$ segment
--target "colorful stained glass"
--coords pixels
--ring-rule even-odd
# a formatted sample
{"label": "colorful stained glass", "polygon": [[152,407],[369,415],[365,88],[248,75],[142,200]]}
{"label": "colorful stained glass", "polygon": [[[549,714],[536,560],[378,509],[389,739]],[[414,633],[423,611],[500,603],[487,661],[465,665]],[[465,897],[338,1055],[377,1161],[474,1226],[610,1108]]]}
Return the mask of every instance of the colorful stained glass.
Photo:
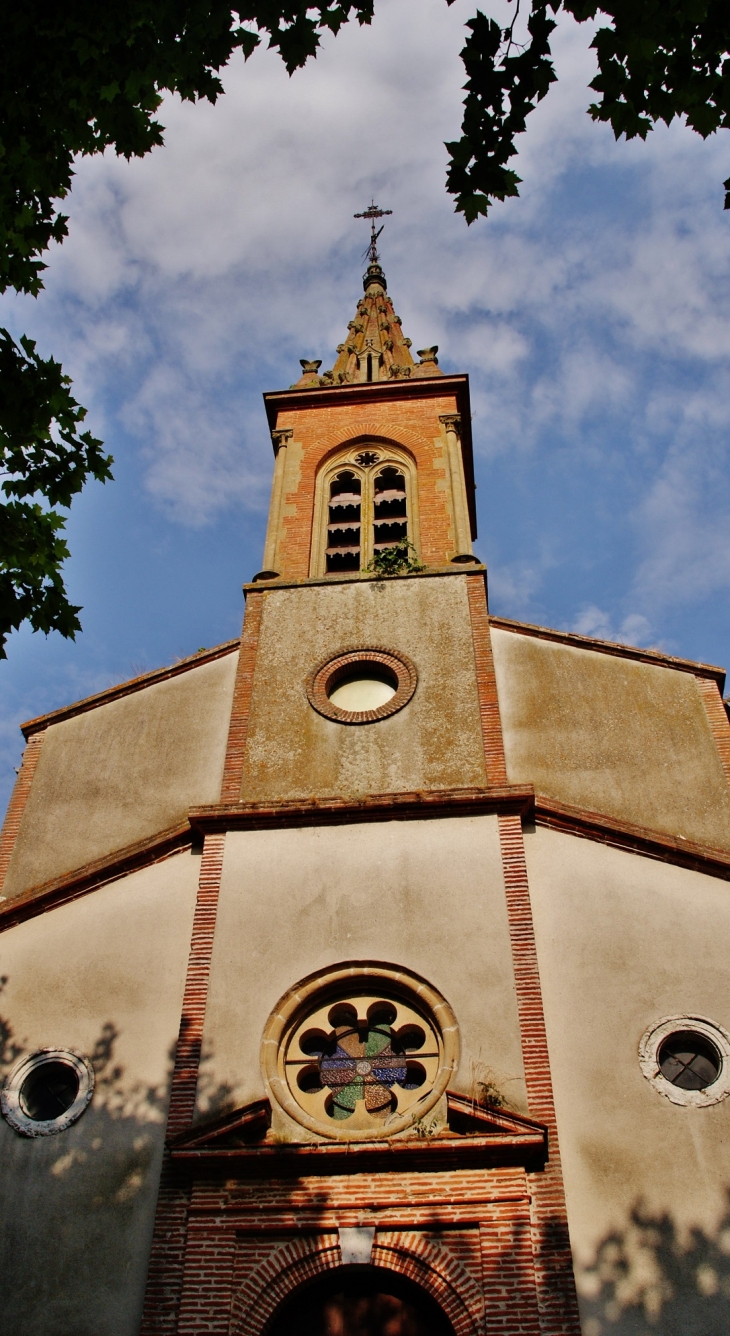
{"label": "colorful stained glass", "polygon": [[[350,1118],[360,1100],[371,1117],[382,1119],[398,1106],[392,1087],[397,1086],[404,1090],[416,1090],[426,1081],[426,1071],[420,1062],[413,1062],[407,1054],[422,1049],[426,1038],[425,1031],[415,1023],[408,1024],[396,1029],[393,1024],[398,1010],[390,1003],[385,1002],[369,1007],[367,1021],[359,1020],[355,1007],[348,1003],[337,1004],[328,1015],[333,1030],[312,1029],[301,1036],[300,1046],[315,1062],[301,1068],[297,1079],[300,1091],[330,1090],[332,1096],[327,1102],[327,1112],[335,1121]],[[419,1057],[435,1058],[437,1054],[419,1052]]]}

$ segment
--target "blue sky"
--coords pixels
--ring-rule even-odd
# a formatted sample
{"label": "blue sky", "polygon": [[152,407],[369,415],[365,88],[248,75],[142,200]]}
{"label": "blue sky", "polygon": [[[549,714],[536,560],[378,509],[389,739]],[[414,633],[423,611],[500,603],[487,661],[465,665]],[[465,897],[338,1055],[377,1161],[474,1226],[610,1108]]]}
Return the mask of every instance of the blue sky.
{"label": "blue sky", "polygon": [[83,605],[83,634],[73,643],[19,631],[0,667],[0,798],[8,796],[22,749],[19,721],[238,634],[243,610],[241,586],[260,566],[273,457],[260,394],[294,382],[303,355],[331,364],[359,294],[367,227],[351,217],[372,198],[394,211],[382,238],[382,257],[394,302],[415,347],[439,343],[442,368],[470,374],[478,485],[479,553],[489,565],[491,609],[501,614],[730,665],[730,319],[730,215],[722,210],[722,181],[730,171],[730,139],[701,140],[679,124],[627,145],[586,116],[594,67],[589,28],[561,19],[555,45],[560,82],[532,117],[517,162],[523,193],[468,229],[444,192],[445,140],[458,136],[463,72],[458,56],[473,0],[378,0],[372,28],[347,28],[291,81],[272,52],[234,61],[225,76],[226,94],[215,107],[165,102],[166,145],[139,163],[108,156],[80,163],[69,204],[70,236],[51,256],[46,290],[37,301],[5,297],[0,320],[64,362],[89,413],[88,424],[115,456],[115,483],[89,487],[70,512],[67,581],[72,600]]}

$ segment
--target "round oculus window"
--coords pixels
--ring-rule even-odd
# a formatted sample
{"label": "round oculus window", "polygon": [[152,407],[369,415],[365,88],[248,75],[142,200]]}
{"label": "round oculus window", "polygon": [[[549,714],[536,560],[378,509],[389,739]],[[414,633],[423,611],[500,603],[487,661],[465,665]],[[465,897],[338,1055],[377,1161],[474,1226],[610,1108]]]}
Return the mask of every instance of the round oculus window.
{"label": "round oculus window", "polygon": [[673,1102],[687,1106],[701,1107],[719,1102],[730,1094],[730,1035],[720,1026],[698,1017],[668,1017],[646,1030],[639,1047],[639,1058],[643,1073],[658,1092]]}
{"label": "round oculus window", "polygon": [[69,1050],[45,1049],[25,1058],[12,1070],[5,1083],[0,1100],[3,1115],[13,1128],[24,1135],[34,1137],[54,1134],[66,1129],[80,1116],[90,1101],[94,1084],[93,1069],[87,1059]]}
{"label": "round oculus window", "polygon": [[402,708],[413,696],[417,683],[417,673],[414,665],[405,655],[380,648],[348,650],[318,666],[307,678],[306,689],[310,704],[322,715],[337,722],[349,724],[364,724],[388,717]]}
{"label": "round oculus window", "polygon": [[402,1132],[429,1111],[444,1093],[457,1059],[456,1023],[446,1001],[423,981],[409,974],[382,966],[355,966],[304,982],[284,998],[273,1014],[264,1037],[263,1061],[271,1095],[295,1121],[320,1134],[351,1140],[370,1140]]}

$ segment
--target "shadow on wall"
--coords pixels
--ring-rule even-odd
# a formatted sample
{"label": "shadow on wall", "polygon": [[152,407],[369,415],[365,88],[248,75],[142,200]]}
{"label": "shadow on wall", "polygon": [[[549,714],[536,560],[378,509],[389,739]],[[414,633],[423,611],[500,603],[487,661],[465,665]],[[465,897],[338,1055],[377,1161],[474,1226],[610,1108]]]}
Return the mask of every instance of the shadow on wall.
{"label": "shadow on wall", "polygon": [[[76,1123],[57,1135],[29,1138],[17,1133],[0,1117],[0,1253],[3,1277],[0,1336],[21,1331],[24,1336],[135,1336],[138,1331],[162,1158],[166,1115],[174,1049],[168,1054],[167,1069],[158,1087],[131,1080],[113,1054],[119,1032],[107,1021],[88,1056],[96,1073],[92,1102]],[[6,1073],[25,1052],[7,1022],[0,1017],[0,1060]]]}
{"label": "shadow on wall", "polygon": [[584,1336],[727,1336],[730,1331],[730,1193],[728,1208],[716,1231],[711,1236],[698,1227],[681,1233],[670,1215],[653,1215],[640,1204],[634,1207],[626,1230],[609,1235],[600,1246],[595,1263],[582,1274],[579,1284],[581,1313]]}

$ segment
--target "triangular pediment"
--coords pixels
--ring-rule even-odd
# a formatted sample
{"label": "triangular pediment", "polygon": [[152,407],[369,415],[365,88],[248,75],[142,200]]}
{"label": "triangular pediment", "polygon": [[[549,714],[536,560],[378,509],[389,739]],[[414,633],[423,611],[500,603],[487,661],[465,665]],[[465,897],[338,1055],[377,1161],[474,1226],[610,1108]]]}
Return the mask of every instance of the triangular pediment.
{"label": "triangular pediment", "polygon": [[453,1168],[465,1161],[486,1166],[512,1162],[534,1170],[542,1167],[547,1157],[547,1130],[543,1125],[505,1108],[480,1106],[468,1098],[449,1092],[447,1096],[448,1116],[447,1127],[432,1135],[422,1134],[359,1142],[330,1140],[283,1143],[271,1135],[271,1106],[267,1099],[260,1100],[218,1118],[195,1126],[169,1142],[173,1159],[206,1160],[215,1157],[239,1162],[240,1169],[268,1175],[279,1173],[330,1173],[340,1169],[339,1162],[346,1159],[350,1171],[360,1166],[365,1169],[418,1167]]}

